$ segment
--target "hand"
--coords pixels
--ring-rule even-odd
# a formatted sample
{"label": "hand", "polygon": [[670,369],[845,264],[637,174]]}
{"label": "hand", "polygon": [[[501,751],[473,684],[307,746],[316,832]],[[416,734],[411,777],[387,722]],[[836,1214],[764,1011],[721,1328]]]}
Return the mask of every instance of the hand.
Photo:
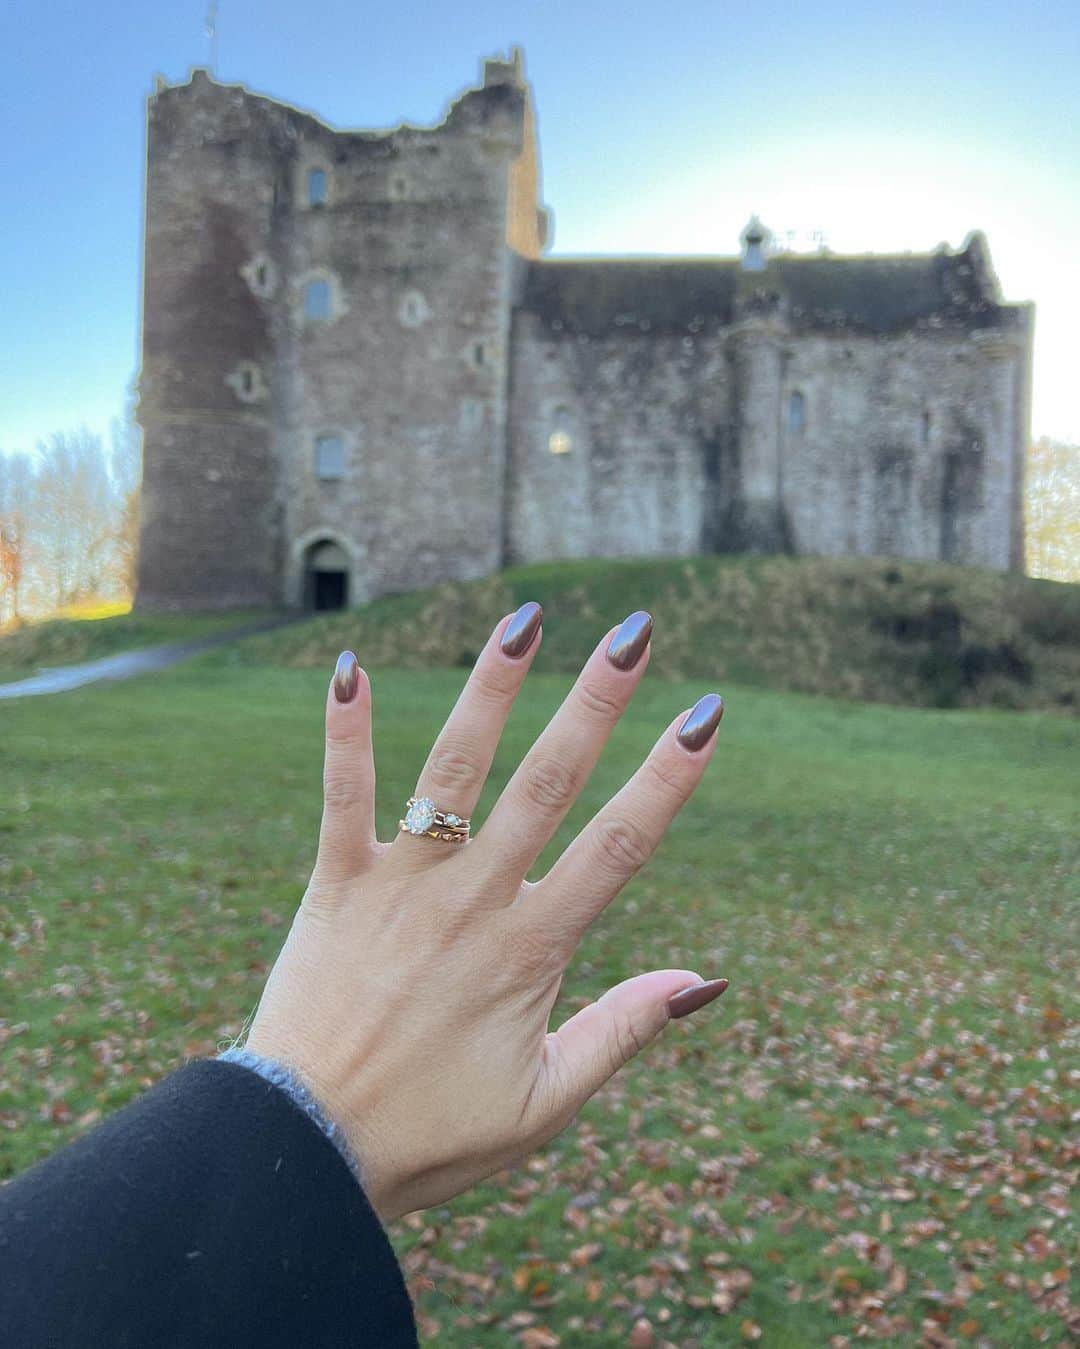
{"label": "hand", "polygon": [[[290,933],[268,980],[246,1044],[253,1052],[292,1067],[343,1130],[360,1167],[366,1193],[383,1222],[446,1200],[552,1139],[614,1072],[655,1037],[670,1019],[716,998],[727,985],[681,969],[656,970],[623,981],[549,1034],[548,1025],[564,971],[587,928],[651,854],[702,776],[713,751],[723,702],[711,693],[668,725],[640,769],[584,829],[541,880],[528,884],[525,876],[577,797],[648,665],[651,618],[639,611],[603,639],[554,717],[522,762],[474,839],[456,844],[400,832],[391,844],[375,839],[370,683],[350,652],[342,655],[327,697],[323,816],[316,865]],[[541,607],[529,603],[497,624],[423,768],[415,795],[430,795],[441,809],[468,818],[478,802],[506,718],[541,642]]]}

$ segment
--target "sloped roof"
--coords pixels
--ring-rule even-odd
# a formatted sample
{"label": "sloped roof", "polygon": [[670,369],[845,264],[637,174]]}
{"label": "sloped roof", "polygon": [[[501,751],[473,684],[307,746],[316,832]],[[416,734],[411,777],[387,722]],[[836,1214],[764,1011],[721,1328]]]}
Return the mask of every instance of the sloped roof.
{"label": "sloped roof", "polygon": [[732,322],[738,261],[730,259],[644,259],[622,258],[532,261],[520,309],[538,314],[549,326],[596,335],[621,327],[638,329],[644,321],[652,331],[686,331],[697,319],[697,328],[708,318],[724,324]]}
{"label": "sloped roof", "polygon": [[991,295],[985,278],[968,251],[958,253],[846,256],[825,254],[773,256],[762,272],[744,272],[738,258],[591,258],[531,261],[519,309],[539,316],[551,329],[600,335],[621,327],[629,331],[684,332],[731,323],[742,309],[778,307],[795,329],[840,328],[889,333],[933,319],[984,327],[1003,308]]}

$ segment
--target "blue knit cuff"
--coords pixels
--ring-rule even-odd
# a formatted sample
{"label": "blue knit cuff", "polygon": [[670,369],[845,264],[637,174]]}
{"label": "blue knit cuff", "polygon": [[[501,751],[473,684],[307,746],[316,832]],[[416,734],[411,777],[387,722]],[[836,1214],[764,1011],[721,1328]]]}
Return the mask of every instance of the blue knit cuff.
{"label": "blue knit cuff", "polygon": [[292,1070],[274,1061],[262,1057],[245,1048],[234,1046],[217,1055],[218,1060],[235,1064],[248,1068],[287,1094],[309,1117],[329,1140],[345,1161],[358,1183],[365,1188],[360,1166],[348,1146],[341,1127],[330,1118],[308,1088]]}

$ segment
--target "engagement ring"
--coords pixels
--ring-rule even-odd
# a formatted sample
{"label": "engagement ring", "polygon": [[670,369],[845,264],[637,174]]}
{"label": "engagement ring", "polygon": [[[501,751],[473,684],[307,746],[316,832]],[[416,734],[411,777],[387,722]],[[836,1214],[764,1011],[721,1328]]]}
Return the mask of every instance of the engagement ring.
{"label": "engagement ring", "polygon": [[409,798],[405,815],[399,822],[399,829],[416,836],[428,836],[448,842],[464,842],[469,838],[470,821],[451,812],[444,812],[438,809],[430,797]]}

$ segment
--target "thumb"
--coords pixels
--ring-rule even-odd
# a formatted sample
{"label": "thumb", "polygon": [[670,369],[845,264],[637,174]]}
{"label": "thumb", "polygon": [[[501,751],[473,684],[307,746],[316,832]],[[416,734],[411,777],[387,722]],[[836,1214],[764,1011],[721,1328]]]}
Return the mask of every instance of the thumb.
{"label": "thumb", "polygon": [[653,1040],[673,1017],[682,1016],[721,995],[729,984],[724,978],[705,982],[695,973],[684,970],[661,970],[637,975],[609,989],[600,999],[577,1012],[546,1039],[545,1057],[556,1114],[574,1113],[620,1068]]}

